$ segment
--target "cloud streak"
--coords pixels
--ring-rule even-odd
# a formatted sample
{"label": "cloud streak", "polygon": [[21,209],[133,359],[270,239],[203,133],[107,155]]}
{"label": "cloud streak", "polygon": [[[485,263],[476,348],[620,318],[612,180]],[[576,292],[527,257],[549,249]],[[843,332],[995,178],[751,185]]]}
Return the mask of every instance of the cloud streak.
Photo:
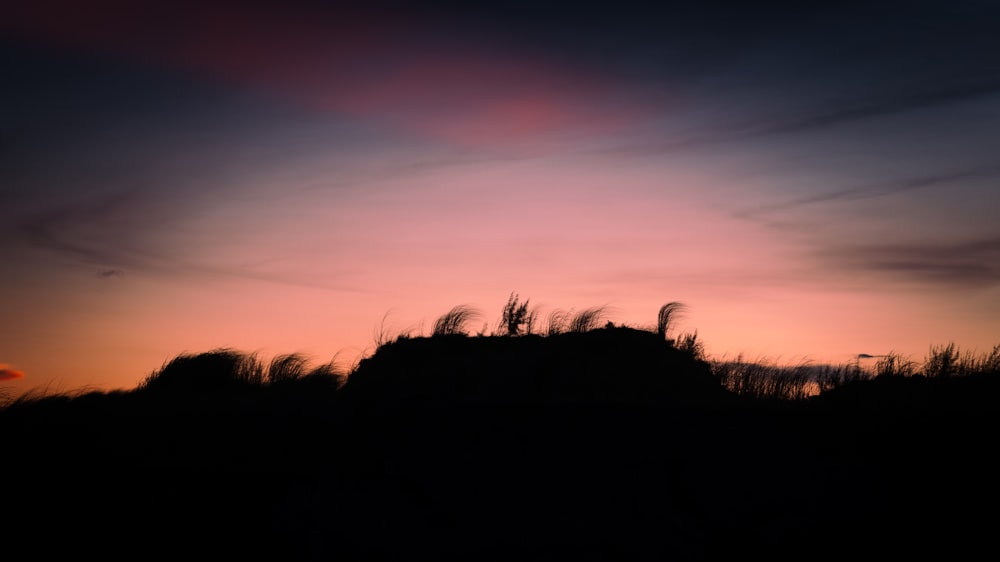
{"label": "cloud streak", "polygon": [[884,182],[826,192],[792,199],[770,205],[760,206],[739,211],[734,214],[737,218],[754,218],[776,212],[795,210],[802,207],[824,203],[832,203],[844,201],[859,201],[898,194],[926,188],[946,188],[958,181],[995,177],[1000,171],[995,168],[984,168],[950,173],[934,174],[916,177],[890,182]]}
{"label": "cloud streak", "polygon": [[5,381],[21,379],[25,376],[23,372],[16,370],[5,365],[0,364],[0,381]]}
{"label": "cloud streak", "polygon": [[954,87],[936,87],[923,91],[910,91],[898,92],[877,98],[859,101],[853,104],[836,107],[810,115],[787,121],[759,125],[744,133],[748,138],[775,134],[792,133],[821,129],[861,120],[878,118],[901,113],[994,96],[1000,94],[1000,82],[987,80],[982,82]]}
{"label": "cloud streak", "polygon": [[184,214],[196,215],[194,202],[169,206],[155,194],[130,192],[99,195],[65,204],[21,220],[15,228],[32,245],[72,260],[80,264],[98,268],[96,275],[99,279],[107,280],[125,277],[125,269],[171,277],[216,277],[240,279],[312,289],[358,292],[365,290],[359,285],[345,280],[354,269],[343,265],[339,273],[324,277],[303,276],[301,271],[272,271],[258,265],[269,260],[267,251],[244,253],[239,257],[214,254],[204,248],[191,247],[178,241],[188,237],[199,241],[205,247],[230,236],[227,232],[211,231],[203,232],[185,222],[193,217]]}
{"label": "cloud streak", "polygon": [[613,147],[600,149],[593,152],[619,154],[633,156],[645,156],[691,150],[793,134],[827,130],[842,125],[867,121],[918,110],[930,109],[980,99],[1000,96],[1000,81],[985,81],[981,83],[955,88],[942,88],[918,92],[892,92],[849,103],[812,110],[788,110],[792,115],[787,117],[758,119],[747,124],[745,117],[733,118],[731,124],[699,127],[697,133],[684,133],[646,142],[635,142],[631,140]]}
{"label": "cloud streak", "polygon": [[149,267],[151,260],[150,247],[156,245],[154,232],[161,232],[168,223],[161,207],[158,213],[151,213],[151,204],[137,193],[117,192],[65,203],[24,218],[18,224],[18,229],[33,245],[70,256],[86,264],[102,267],[100,276],[109,277],[102,273],[120,271],[122,267]]}
{"label": "cloud streak", "polygon": [[855,244],[828,248],[820,253],[820,257],[826,260],[831,267],[857,272],[889,276],[899,282],[959,289],[986,289],[1000,287],[1000,235],[956,242],[934,243],[917,243]]}

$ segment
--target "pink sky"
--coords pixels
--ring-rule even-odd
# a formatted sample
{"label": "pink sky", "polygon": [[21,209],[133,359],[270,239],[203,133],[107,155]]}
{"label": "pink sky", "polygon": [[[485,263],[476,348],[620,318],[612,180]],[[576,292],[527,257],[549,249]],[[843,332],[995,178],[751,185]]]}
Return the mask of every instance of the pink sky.
{"label": "pink sky", "polygon": [[[930,346],[955,341],[963,350],[987,351],[1000,341],[1000,237],[995,222],[996,93],[956,75],[918,81],[907,51],[850,59],[816,46],[794,50],[799,31],[780,29],[763,42],[751,29],[712,40],[726,56],[704,49],[687,26],[643,39],[644,21],[621,20],[637,30],[576,28],[546,34],[481,15],[279,8],[256,3],[238,8],[165,3],[153,11],[125,2],[70,12],[71,2],[19,6],[0,26],[14,74],[8,121],[21,140],[8,162],[0,254],[9,269],[0,283],[0,359],[9,389],[129,388],[177,354],[227,346],[268,355],[301,351],[320,363],[337,356],[346,367],[367,351],[384,316],[391,332],[429,333],[435,319],[456,304],[473,305],[493,325],[512,290],[548,311],[606,306],[611,322],[650,326],[660,305],[676,300],[689,306],[677,329],[698,332],[711,356],[843,364],[862,354],[900,353],[920,361]],[[881,64],[896,80],[862,80]]]}

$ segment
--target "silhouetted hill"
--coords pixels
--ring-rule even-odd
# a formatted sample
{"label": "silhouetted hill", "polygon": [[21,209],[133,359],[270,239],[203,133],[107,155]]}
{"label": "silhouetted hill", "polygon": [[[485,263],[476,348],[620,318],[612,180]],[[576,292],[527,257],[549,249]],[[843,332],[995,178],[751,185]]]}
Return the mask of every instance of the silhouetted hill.
{"label": "silhouetted hill", "polygon": [[397,339],[381,346],[346,378],[329,366],[308,370],[292,355],[268,364],[230,349],[177,357],[130,392],[68,394],[20,400],[0,411],[7,485],[0,497],[6,510],[5,550],[39,556],[160,559],[323,560],[729,560],[748,557],[775,560],[934,557],[968,561],[992,546],[1000,464],[995,458],[997,377],[883,377],[846,383],[806,401],[760,400],[737,396],[722,386],[707,362],[650,332],[618,327],[543,336],[441,336]]}
{"label": "silhouetted hill", "polygon": [[899,415],[906,412],[968,415],[983,414],[988,415],[996,412],[1000,395],[1000,373],[989,372],[953,377],[930,377],[919,375],[905,377],[895,376],[880,376],[865,380],[852,381],[823,393],[811,400],[817,407],[845,407],[882,414],[893,412]]}
{"label": "silhouetted hill", "polygon": [[642,405],[660,404],[686,408],[720,406],[733,402],[736,398],[713,377],[708,364],[672,346],[657,333],[621,327],[612,327],[584,332],[572,332],[548,336],[532,335],[517,337],[474,337],[459,335],[399,339],[382,346],[370,357],[363,360],[342,389],[347,401],[381,409],[417,404],[442,406],[459,404]]}

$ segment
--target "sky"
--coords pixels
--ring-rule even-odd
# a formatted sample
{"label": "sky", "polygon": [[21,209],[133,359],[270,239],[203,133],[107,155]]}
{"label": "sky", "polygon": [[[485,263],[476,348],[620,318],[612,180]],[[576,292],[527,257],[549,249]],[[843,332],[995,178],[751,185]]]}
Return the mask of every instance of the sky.
{"label": "sky", "polygon": [[436,318],[458,304],[476,307],[490,331],[512,291],[545,314],[604,306],[607,320],[637,327],[653,325],[660,305],[676,300],[688,306],[674,330],[697,333],[710,357],[843,364],[862,354],[898,353],[921,361],[931,346],[954,342],[966,351],[987,351],[1000,342],[1000,6],[990,1],[686,2],[363,2],[154,2],[42,0],[6,7],[0,23],[0,264],[0,392],[130,389],[176,355],[228,347],[269,357],[290,352],[348,365],[373,350],[376,332],[429,334]]}

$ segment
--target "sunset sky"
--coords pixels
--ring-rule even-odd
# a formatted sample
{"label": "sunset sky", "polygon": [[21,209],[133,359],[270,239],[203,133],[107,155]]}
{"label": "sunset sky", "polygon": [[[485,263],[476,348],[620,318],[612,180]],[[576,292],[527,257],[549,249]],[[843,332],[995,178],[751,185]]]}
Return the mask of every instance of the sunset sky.
{"label": "sunset sky", "polygon": [[406,3],[240,2],[40,1],[5,7],[0,26],[3,77],[0,92],[0,390],[129,388],[177,354],[230,347],[267,356],[300,351],[320,364],[336,357],[347,365],[372,348],[375,329],[428,334],[438,316],[459,303],[477,307],[492,328],[512,290],[547,312],[607,305],[607,320],[638,326],[653,324],[661,304],[679,300],[689,307],[676,329],[697,332],[710,355],[843,364],[862,354],[900,353],[921,361],[931,345],[954,342],[964,350],[988,350],[1000,341],[1000,6],[990,1],[886,2],[586,2]]}

